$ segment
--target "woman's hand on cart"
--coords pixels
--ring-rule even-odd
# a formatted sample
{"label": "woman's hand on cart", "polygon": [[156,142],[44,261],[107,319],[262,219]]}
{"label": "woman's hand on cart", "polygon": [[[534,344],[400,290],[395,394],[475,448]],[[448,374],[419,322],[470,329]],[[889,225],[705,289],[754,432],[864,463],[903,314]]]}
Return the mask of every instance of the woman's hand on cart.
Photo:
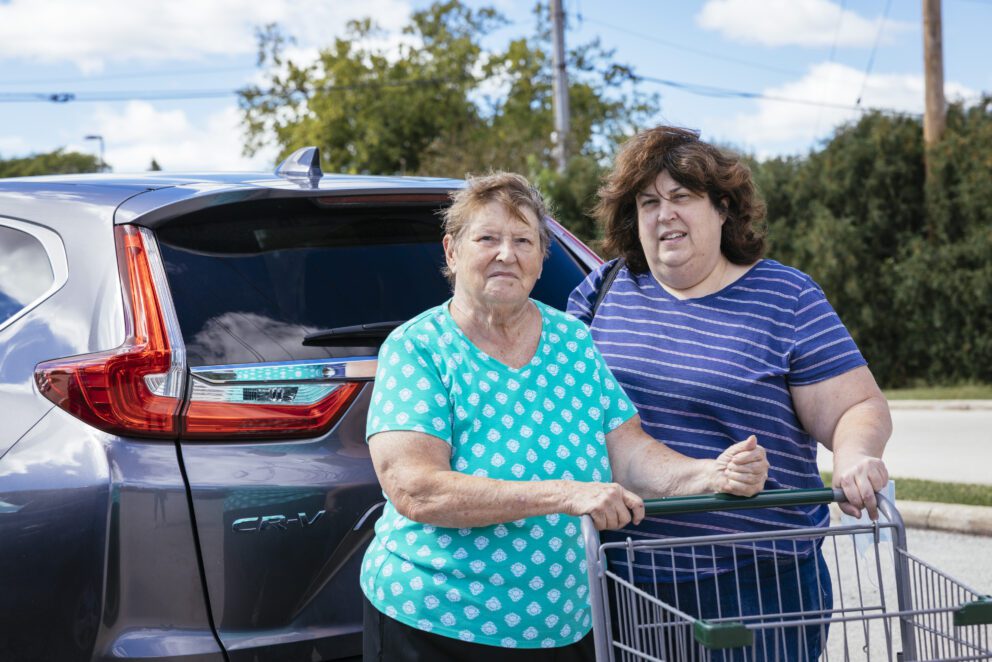
{"label": "woman's hand on cart", "polygon": [[862,508],[867,509],[870,520],[878,520],[878,505],[875,493],[884,489],[889,479],[887,468],[880,458],[865,454],[843,454],[835,452],[834,463],[833,486],[842,490],[846,498],[846,502],[838,502],[840,509],[847,514],[856,518],[860,517]]}
{"label": "woman's hand on cart", "polygon": [[714,491],[741,496],[753,496],[762,490],[768,475],[768,464],[765,449],[758,444],[755,435],[750,437],[727,448],[715,461],[717,474]]}
{"label": "woman's hand on cart", "polygon": [[644,516],[644,503],[641,497],[617,483],[609,483],[566,481],[571,492],[567,501],[569,505],[568,514],[577,515],[590,515],[597,530],[619,529],[631,523],[639,524]]}

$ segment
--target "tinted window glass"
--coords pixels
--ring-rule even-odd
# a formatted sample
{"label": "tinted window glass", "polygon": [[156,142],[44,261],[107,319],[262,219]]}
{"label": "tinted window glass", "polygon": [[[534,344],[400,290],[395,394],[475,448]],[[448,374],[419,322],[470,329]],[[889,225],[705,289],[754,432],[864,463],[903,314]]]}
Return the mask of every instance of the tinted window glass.
{"label": "tinted window glass", "polygon": [[[450,297],[450,287],[441,274],[443,260],[440,223],[433,207],[319,208],[306,199],[232,205],[192,215],[158,230],[158,238],[191,366],[289,360],[376,353],[373,347],[311,347],[301,344],[305,335],[321,330],[368,323],[406,320]],[[532,296],[563,310],[571,290],[585,274],[562,246],[555,244]]]}
{"label": "tinted window glass", "polygon": [[45,249],[39,240],[28,233],[5,226],[0,226],[0,324],[14,316],[29,304],[46,292],[54,282],[54,273]]}

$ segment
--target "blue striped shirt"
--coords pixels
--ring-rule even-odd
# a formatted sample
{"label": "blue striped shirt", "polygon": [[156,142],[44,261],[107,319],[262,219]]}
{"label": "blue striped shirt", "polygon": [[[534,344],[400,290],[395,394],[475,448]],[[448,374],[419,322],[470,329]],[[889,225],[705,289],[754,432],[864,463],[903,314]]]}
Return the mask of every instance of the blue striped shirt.
{"label": "blue striped shirt", "polygon": [[[791,386],[811,385],[866,364],[858,348],[819,287],[807,274],[765,258],[726,288],[701,298],[678,300],[659,285],[650,272],[633,275],[626,266],[620,271],[592,321],[589,311],[612,260],[589,275],[571,294],[567,311],[590,324],[595,342],[613,373],[637,407],[645,431],[677,451],[695,458],[714,458],[730,445],[754,433],[767,451],[770,468],[766,489],[823,487],[816,463],[816,444],[797,418],[790,391]],[[646,518],[641,526],[623,531],[634,539],[702,535],[826,526],[830,517],[825,505]],[[706,547],[676,558],[675,566],[661,569],[708,574],[729,570],[735,563],[732,549]],[[794,545],[791,540],[785,547],[793,553],[808,554],[813,543]],[[635,559],[636,566],[658,566],[659,560]]]}

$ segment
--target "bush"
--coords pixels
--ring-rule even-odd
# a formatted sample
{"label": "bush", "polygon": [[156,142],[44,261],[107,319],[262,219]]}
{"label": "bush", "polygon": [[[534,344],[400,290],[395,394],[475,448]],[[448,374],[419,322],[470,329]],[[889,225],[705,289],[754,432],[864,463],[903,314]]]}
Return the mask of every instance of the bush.
{"label": "bush", "polygon": [[930,178],[925,171],[921,122],[913,118],[868,114],[856,123],[840,128],[824,148],[803,158],[776,159],[754,164],[755,177],[769,207],[770,256],[809,273],[823,288],[867,358],[879,383],[891,388],[922,382],[992,381],[992,176],[992,117],[989,112],[990,98],[971,108],[951,107],[945,139],[929,155]]}

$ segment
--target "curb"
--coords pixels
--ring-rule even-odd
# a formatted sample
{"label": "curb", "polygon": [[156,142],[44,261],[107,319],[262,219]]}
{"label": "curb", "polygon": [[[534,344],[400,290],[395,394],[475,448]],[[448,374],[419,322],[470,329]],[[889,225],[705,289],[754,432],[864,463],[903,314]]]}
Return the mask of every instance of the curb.
{"label": "curb", "polygon": [[992,400],[894,400],[888,400],[889,410],[931,410],[954,411],[992,411]]}
{"label": "curb", "polygon": [[[926,529],[970,534],[980,536],[992,536],[992,507],[913,501],[897,501],[896,505],[907,528]],[[832,521],[839,521],[840,511],[836,504],[830,504]]]}

